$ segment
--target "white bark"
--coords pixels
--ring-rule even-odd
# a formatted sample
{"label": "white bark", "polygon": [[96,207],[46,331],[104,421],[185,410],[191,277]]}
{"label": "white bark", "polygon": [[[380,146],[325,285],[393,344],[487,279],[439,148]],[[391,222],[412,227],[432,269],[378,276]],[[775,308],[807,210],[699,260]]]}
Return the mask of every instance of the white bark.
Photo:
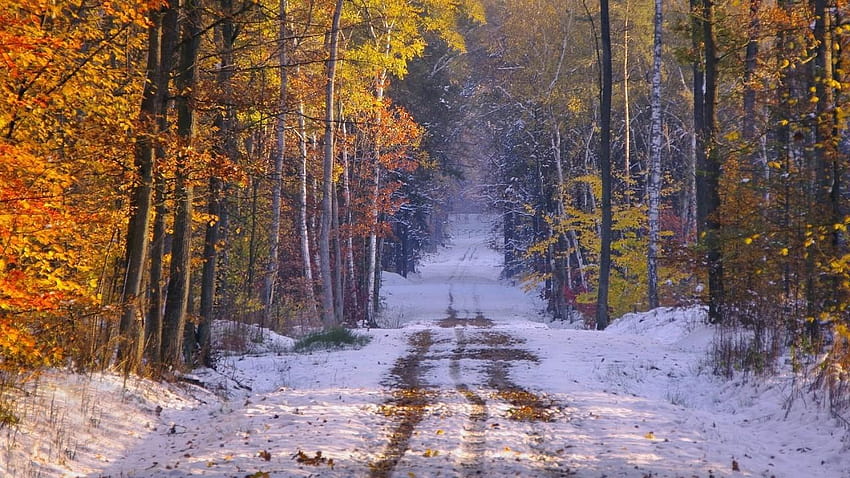
{"label": "white bark", "polygon": [[280,0],[279,6],[278,54],[280,82],[278,101],[278,113],[275,125],[275,133],[276,145],[274,153],[274,162],[271,180],[272,185],[271,225],[269,233],[270,250],[263,281],[263,288],[262,299],[264,318],[269,320],[274,300],[274,294],[279,261],[281,218],[282,175],[285,152],[285,133],[287,89],[287,35],[286,18],[287,0]]}
{"label": "white bark", "polygon": [[661,182],[661,154],[662,144],[661,121],[661,66],[663,15],[663,0],[655,0],[654,34],[653,51],[653,66],[651,92],[651,129],[649,179],[647,186],[649,204],[648,213],[649,231],[648,254],[648,300],[650,308],[655,308],[659,306],[658,291],[658,274],[657,263],[660,222],[659,217]]}
{"label": "white bark", "polygon": [[312,269],[312,261],[309,230],[308,226],[307,161],[308,154],[303,100],[299,100],[298,110],[299,146],[300,155],[299,170],[299,231],[305,289],[308,311],[311,317],[318,317],[314,289],[314,279]]}

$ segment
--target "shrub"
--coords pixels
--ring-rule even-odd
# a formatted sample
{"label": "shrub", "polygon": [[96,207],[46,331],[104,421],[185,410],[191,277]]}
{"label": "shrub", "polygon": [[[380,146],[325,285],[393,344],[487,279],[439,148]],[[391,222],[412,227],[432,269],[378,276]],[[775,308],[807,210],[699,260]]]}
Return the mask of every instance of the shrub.
{"label": "shrub", "polygon": [[365,335],[353,333],[348,329],[341,327],[336,327],[310,334],[297,341],[292,349],[297,352],[306,352],[316,350],[326,350],[352,347],[357,348],[368,344],[371,338]]}

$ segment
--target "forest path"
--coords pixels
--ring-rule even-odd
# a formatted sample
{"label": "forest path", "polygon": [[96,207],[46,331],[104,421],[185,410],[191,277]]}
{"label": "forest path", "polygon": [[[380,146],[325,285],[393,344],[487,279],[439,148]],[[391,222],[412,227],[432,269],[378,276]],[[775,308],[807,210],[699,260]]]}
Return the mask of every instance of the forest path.
{"label": "forest path", "polygon": [[[491,217],[477,214],[454,215],[451,225],[451,247],[430,258],[415,281],[415,292],[429,294],[430,300],[399,301],[417,308],[416,312],[434,314],[418,323],[422,328],[408,336],[408,351],[398,358],[383,381],[391,396],[380,409],[390,420],[385,447],[370,464],[371,477],[406,476],[414,470],[427,469],[429,476],[483,477],[521,474],[525,476],[572,476],[570,470],[561,466],[559,457],[541,444],[540,422],[569,421],[561,403],[517,384],[511,379],[511,370],[517,365],[532,367],[540,361],[539,357],[523,347],[522,333],[528,322],[514,323],[516,308],[525,305],[524,316],[529,314],[528,297],[521,291],[499,280],[501,260],[497,252],[490,247]],[[442,309],[442,318],[434,321],[438,308]]]}
{"label": "forest path", "polygon": [[561,329],[543,322],[542,303],[532,295],[499,278],[502,256],[491,245],[492,217],[471,214],[453,217],[451,246],[424,260],[420,273],[405,278],[385,273],[386,314],[397,316],[399,327],[359,331],[372,339],[364,348],[315,352],[310,354],[278,353],[224,358],[210,380],[224,376],[252,387],[227,399],[188,409],[165,409],[160,416],[147,412],[130,447],[107,455],[94,473],[72,476],[111,477],[271,477],[470,478],[479,477],[680,478],[799,477],[850,478],[847,455],[836,433],[816,411],[797,404],[788,420],[782,405],[790,391],[782,386],[722,382],[705,369],[706,350],[712,336],[699,311],[663,309],[619,319],[605,332]]}
{"label": "forest path", "polygon": [[[493,322],[479,313],[465,317],[450,307],[445,318],[428,328],[410,335],[408,352],[397,360],[385,382],[392,395],[380,411],[392,419],[387,444],[376,460],[370,463],[370,477],[406,476],[407,471],[426,467],[433,476],[479,477],[521,473],[525,476],[573,476],[569,468],[563,468],[557,455],[544,448],[536,422],[567,421],[567,416],[556,401],[519,386],[510,379],[510,370],[515,362],[536,363],[540,358],[522,347],[523,339],[512,333],[493,330]],[[437,446],[429,445],[430,439],[420,440],[418,436],[439,437]],[[511,437],[509,445],[504,439],[505,435]]]}

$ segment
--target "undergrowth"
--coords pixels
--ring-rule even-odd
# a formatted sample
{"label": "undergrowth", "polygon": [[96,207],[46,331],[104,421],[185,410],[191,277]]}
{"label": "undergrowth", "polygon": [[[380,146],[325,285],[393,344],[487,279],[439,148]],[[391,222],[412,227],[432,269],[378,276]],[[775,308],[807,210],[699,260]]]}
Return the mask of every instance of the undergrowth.
{"label": "undergrowth", "polygon": [[327,350],[345,348],[358,348],[367,345],[372,338],[361,334],[357,334],[343,327],[336,327],[309,334],[297,341],[293,347],[293,351],[298,352],[307,352],[317,350]]}

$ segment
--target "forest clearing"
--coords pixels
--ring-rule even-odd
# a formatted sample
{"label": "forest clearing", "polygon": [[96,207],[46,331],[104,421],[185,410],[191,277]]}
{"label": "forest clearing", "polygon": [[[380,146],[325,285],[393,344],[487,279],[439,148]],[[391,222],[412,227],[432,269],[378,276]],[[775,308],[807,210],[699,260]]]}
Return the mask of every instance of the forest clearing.
{"label": "forest clearing", "polygon": [[12,477],[93,476],[399,476],[850,477],[850,21],[850,2],[837,0],[6,0],[0,2],[0,475]]}

